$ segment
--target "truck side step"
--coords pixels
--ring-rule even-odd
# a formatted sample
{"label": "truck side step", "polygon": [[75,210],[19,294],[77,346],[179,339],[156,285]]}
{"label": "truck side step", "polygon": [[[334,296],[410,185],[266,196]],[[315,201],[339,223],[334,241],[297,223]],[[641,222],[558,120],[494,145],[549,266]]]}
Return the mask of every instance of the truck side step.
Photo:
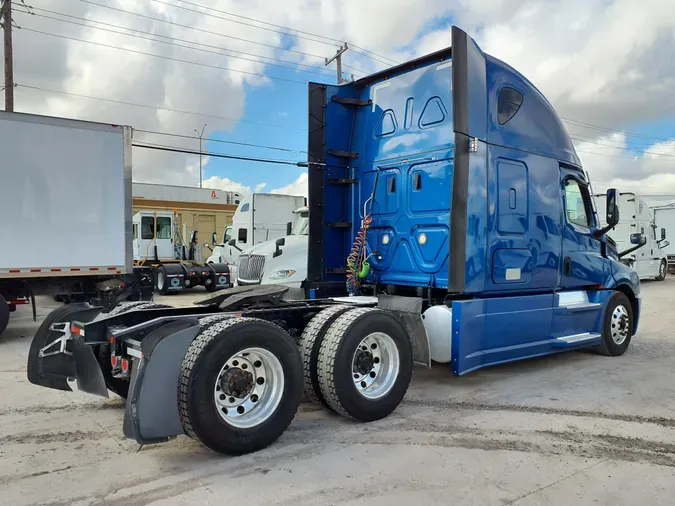
{"label": "truck side step", "polygon": [[328,178],[327,181],[328,184],[340,185],[344,185],[346,186],[354,184],[358,181],[354,178]]}
{"label": "truck side step", "polygon": [[328,154],[333,156],[342,158],[355,159],[359,157],[359,154],[355,152],[342,151],[338,150],[333,150],[329,149]]}
{"label": "truck side step", "polygon": [[601,334],[597,333],[591,333],[587,332],[585,333],[575,334],[567,336],[558,337],[551,345],[555,348],[562,348],[574,346],[582,344],[590,344],[594,341],[598,341],[598,344],[601,338]]}
{"label": "truck side step", "polygon": [[359,99],[343,97],[333,95],[331,100],[337,103],[344,105],[363,106],[367,106],[372,104],[372,99]]}

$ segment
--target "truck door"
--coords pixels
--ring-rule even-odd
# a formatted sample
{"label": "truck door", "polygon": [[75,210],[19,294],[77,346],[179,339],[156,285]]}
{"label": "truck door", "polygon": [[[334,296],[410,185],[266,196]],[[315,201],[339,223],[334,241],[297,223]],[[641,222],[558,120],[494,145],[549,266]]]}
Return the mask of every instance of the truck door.
{"label": "truck door", "polygon": [[597,226],[593,215],[588,184],[580,171],[561,167],[561,189],[563,204],[562,245],[562,258],[560,284],[560,288],[565,289],[583,288],[595,285],[603,285],[611,275],[609,261],[601,255],[601,241],[593,237],[592,230]]}

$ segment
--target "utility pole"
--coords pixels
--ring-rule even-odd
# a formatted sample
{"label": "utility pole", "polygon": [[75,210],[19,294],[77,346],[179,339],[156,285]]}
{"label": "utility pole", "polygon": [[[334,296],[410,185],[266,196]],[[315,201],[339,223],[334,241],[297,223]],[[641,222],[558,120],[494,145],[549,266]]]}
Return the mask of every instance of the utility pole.
{"label": "utility pole", "polygon": [[4,35],[4,66],[5,82],[4,86],[5,96],[5,111],[13,112],[14,108],[14,91],[13,68],[12,24],[12,19],[11,0],[4,0],[0,9],[0,17],[3,21]]}
{"label": "utility pole", "polygon": [[336,61],[337,69],[337,80],[338,84],[342,84],[344,81],[342,74],[342,54],[346,52],[348,48],[346,41],[343,46],[342,46],[337,50],[335,55],[329,59],[325,57],[325,65],[327,66],[334,61]]}
{"label": "utility pole", "polygon": [[199,138],[199,155],[200,177],[200,183],[199,187],[202,188],[203,183],[203,179],[202,156],[202,140],[204,131],[207,124],[204,124],[200,133],[197,129],[193,130],[198,134]]}

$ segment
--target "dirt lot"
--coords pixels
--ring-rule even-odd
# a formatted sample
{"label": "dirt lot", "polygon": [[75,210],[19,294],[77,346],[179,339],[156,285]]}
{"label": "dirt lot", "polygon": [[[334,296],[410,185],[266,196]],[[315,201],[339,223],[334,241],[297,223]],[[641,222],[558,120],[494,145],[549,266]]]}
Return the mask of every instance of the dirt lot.
{"label": "dirt lot", "polygon": [[[304,404],[291,427],[275,445],[257,454],[231,459],[215,455],[184,436],[163,445],[140,447],[122,436],[123,401],[116,397],[107,400],[79,393],[65,393],[32,386],[26,379],[26,356],[35,328],[28,309],[14,315],[7,333],[0,340],[0,504],[22,505],[155,504],[175,505],[218,504],[235,500],[249,505],[360,504],[375,505],[442,504],[511,505],[568,504],[646,505],[675,504],[675,313],[671,313],[675,300],[675,276],[663,282],[643,282],[644,306],[640,329],[626,355],[616,360],[585,352],[574,352],[479,371],[457,379],[444,367],[417,371],[403,405],[389,418],[369,425],[357,424]],[[202,293],[169,298],[172,304],[189,304]],[[44,317],[57,303],[42,299],[38,317]]]}

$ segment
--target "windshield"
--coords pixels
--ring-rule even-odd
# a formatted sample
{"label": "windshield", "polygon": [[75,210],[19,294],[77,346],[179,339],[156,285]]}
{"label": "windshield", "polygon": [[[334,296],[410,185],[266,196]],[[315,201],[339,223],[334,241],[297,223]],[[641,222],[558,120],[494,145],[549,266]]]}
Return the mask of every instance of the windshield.
{"label": "windshield", "polygon": [[229,226],[225,229],[224,234],[223,244],[227,244],[230,239],[232,238],[231,233],[232,235],[232,228],[233,227]]}
{"label": "windshield", "polygon": [[309,212],[302,212],[299,217],[292,232],[292,235],[308,235],[309,216]]}

